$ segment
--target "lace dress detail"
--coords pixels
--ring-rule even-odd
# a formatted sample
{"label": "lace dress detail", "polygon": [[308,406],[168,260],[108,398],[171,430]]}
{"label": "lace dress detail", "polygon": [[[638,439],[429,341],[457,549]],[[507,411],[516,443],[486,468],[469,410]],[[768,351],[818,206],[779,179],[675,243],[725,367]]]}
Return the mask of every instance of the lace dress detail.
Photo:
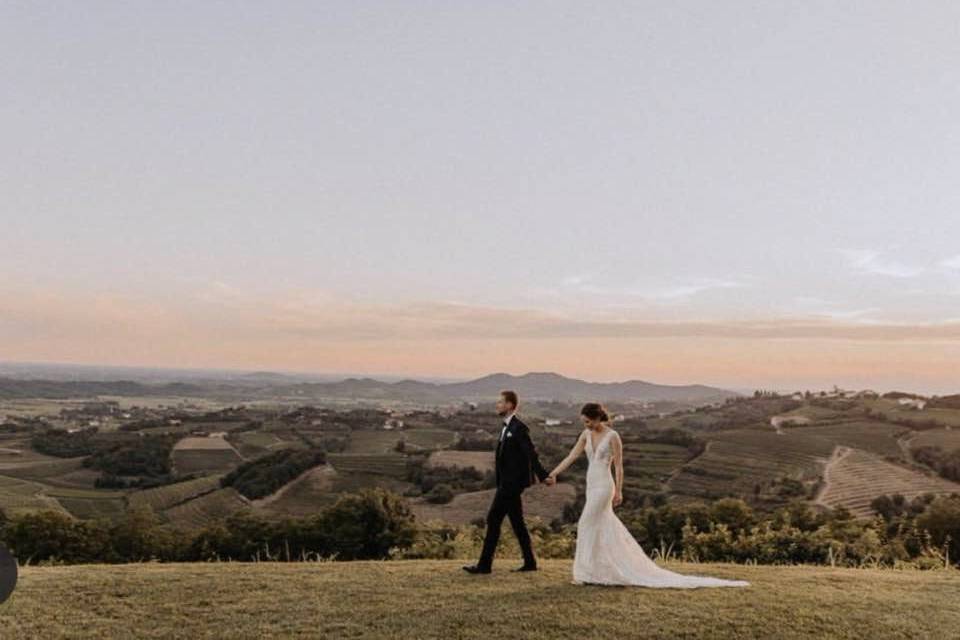
{"label": "lace dress detail", "polygon": [[573,584],[583,583],[668,588],[725,587],[748,586],[748,582],[674,573],[659,566],[649,558],[613,510],[612,502],[616,484],[611,469],[612,454],[610,442],[615,431],[611,429],[601,437],[594,452],[592,434],[588,429],[585,450],[589,461],[586,479],[586,498],[584,507],[578,522],[576,550],[573,568]]}

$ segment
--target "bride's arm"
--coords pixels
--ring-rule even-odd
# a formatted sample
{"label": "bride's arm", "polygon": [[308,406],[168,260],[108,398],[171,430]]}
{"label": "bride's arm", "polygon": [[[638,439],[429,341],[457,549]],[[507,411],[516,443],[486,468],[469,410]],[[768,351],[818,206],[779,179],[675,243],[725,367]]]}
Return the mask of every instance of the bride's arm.
{"label": "bride's arm", "polygon": [[554,469],[550,474],[554,479],[571,465],[584,450],[586,441],[585,442],[586,431],[583,431],[574,446],[568,454]]}
{"label": "bride's arm", "polygon": [[614,506],[618,506],[623,500],[622,492],[623,482],[623,453],[622,442],[618,433],[615,432],[611,438],[611,444],[613,456],[613,460],[615,471],[615,494],[613,500]]}

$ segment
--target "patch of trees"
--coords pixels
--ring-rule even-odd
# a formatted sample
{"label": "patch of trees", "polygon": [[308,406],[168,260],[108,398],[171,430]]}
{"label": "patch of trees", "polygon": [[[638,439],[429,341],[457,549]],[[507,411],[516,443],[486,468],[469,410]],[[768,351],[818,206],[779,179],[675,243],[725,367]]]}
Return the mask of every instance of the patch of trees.
{"label": "patch of trees", "polygon": [[486,433],[481,434],[473,432],[467,433],[462,432],[453,448],[457,450],[468,451],[491,451],[495,449],[496,445],[496,438],[490,434]]}
{"label": "patch of trees", "polygon": [[94,452],[96,448],[94,437],[97,433],[97,427],[70,432],[64,429],[50,428],[35,432],[31,438],[31,447],[37,452],[56,457],[69,458],[88,455]]}
{"label": "patch of trees", "polygon": [[935,397],[929,400],[926,407],[932,408],[951,409],[960,410],[960,394],[954,394],[952,395],[939,397]]}
{"label": "patch of trees", "polygon": [[102,443],[83,463],[86,467],[102,471],[105,476],[136,476],[150,478],[169,478],[171,471],[170,455],[174,444],[179,437],[175,435],[164,434],[146,435],[119,441]]}
{"label": "patch of trees", "polygon": [[695,420],[689,421],[689,426],[711,431],[740,428],[754,424],[767,425],[770,417],[797,409],[802,406],[802,402],[788,397],[775,394],[767,396],[765,391],[760,395],[748,398],[735,398],[729,399],[720,407],[708,413],[713,419],[709,425],[701,425]]}
{"label": "patch of trees", "polygon": [[121,521],[77,520],[59,512],[47,511],[13,516],[0,522],[0,540],[11,549],[21,563],[123,563],[155,560],[173,562],[221,560],[246,561],[294,561],[324,558],[344,560],[385,559],[413,544],[417,534],[412,513],[403,498],[381,489],[368,489],[356,494],[347,494],[312,517],[268,521],[245,511],[191,534],[164,526],[150,509],[132,509]]}
{"label": "patch of trees", "polygon": [[864,415],[868,418],[880,422],[885,422],[906,427],[913,430],[922,431],[942,428],[945,426],[933,418],[924,418],[920,419],[898,416],[891,416],[881,411],[876,411],[868,408]]}
{"label": "patch of trees", "polygon": [[935,471],[941,476],[949,480],[960,482],[960,448],[948,452],[937,446],[923,446],[913,449],[911,452],[915,460],[929,467]]}
{"label": "patch of trees", "polygon": [[947,562],[958,564],[960,549],[960,496],[934,498],[930,496],[910,503],[903,515],[869,520],[856,520],[844,509],[816,513],[805,501],[795,501],[766,516],[756,512],[741,500],[730,498],[715,501],[711,504],[671,505],[642,510],[623,517],[625,523],[644,548],[689,560],[705,562],[755,562],[765,564],[832,564],[842,566],[891,566],[910,565],[922,568],[944,567]]}
{"label": "patch of trees", "polygon": [[326,453],[321,449],[298,450],[284,449],[242,464],[221,479],[221,487],[232,487],[249,499],[258,499],[271,494],[307,470],[326,462]]}
{"label": "patch of trees", "polygon": [[427,467],[422,464],[409,464],[406,479],[419,487],[421,492],[428,501],[435,503],[447,503],[458,493],[472,492],[493,488],[497,485],[494,471],[481,471],[471,467]]}
{"label": "patch of trees", "polygon": [[706,443],[691,433],[680,428],[672,427],[667,429],[639,434],[639,439],[643,442],[665,444],[683,447],[687,449],[687,459],[688,461],[700,455],[706,449]]}
{"label": "patch of trees", "polygon": [[892,391],[882,394],[881,398],[892,400],[897,400],[905,398],[914,399],[920,399],[923,397],[916,394],[912,393],[897,391]]}

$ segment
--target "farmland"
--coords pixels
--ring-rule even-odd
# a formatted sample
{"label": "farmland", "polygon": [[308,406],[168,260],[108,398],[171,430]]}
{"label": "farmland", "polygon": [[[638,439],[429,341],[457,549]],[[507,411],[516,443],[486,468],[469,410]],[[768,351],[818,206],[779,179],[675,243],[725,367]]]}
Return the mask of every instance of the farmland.
{"label": "farmland", "polygon": [[[472,411],[396,410],[388,407],[294,406],[252,404],[239,407],[169,398],[167,403],[126,403],[16,400],[2,407],[14,427],[0,432],[0,508],[17,514],[49,508],[84,518],[116,519],[132,507],[151,508],[165,521],[194,529],[244,507],[274,517],[310,514],[344,494],[368,487],[384,487],[408,497],[419,516],[463,522],[482,517],[489,501],[482,474],[492,471],[497,429],[496,416]],[[759,397],[656,416],[629,415],[612,424],[624,442],[624,494],[628,505],[640,506],[655,498],[683,503],[735,496],[765,510],[798,498],[821,506],[849,505],[857,516],[869,516],[869,500],[887,490],[910,496],[949,489],[908,454],[921,446],[960,447],[960,429],[945,426],[960,422],[960,410],[941,408],[919,411],[886,399]],[[324,453],[323,464],[256,495],[251,503],[219,482],[242,463],[255,461],[284,450]],[[553,404],[525,415],[545,466],[550,469],[565,455],[583,428],[576,416],[576,407]],[[92,439],[101,452],[124,447],[130,451],[100,456],[104,470],[91,467],[87,456],[57,457],[35,451],[30,443],[36,428],[87,428],[92,421],[105,425]],[[538,507],[536,493],[530,493],[531,508],[553,518],[583,495],[583,458],[561,478],[564,486]],[[157,461],[149,475],[112,474],[108,485],[101,484],[112,465],[129,465],[141,455],[136,443],[152,443],[149,455],[169,455],[168,473]],[[422,499],[434,484],[454,486],[451,502],[440,504]],[[851,452],[827,474],[827,463],[838,449]],[[548,424],[539,415],[561,416]],[[896,481],[880,483],[879,475]]]}
{"label": "farmland", "polygon": [[841,447],[826,469],[824,489],[817,498],[819,503],[831,508],[842,506],[850,510],[854,515],[865,517],[873,514],[870,502],[879,495],[899,494],[910,500],[926,493],[937,494],[960,493],[960,485],[932,475],[927,475],[886,461],[865,451]]}

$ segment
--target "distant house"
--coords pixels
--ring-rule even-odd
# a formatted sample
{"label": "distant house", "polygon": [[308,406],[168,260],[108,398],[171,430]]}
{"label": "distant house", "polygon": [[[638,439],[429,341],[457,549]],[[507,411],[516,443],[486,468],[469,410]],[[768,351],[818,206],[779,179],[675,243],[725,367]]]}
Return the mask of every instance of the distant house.
{"label": "distant house", "polygon": [[923,410],[925,406],[927,401],[923,399],[917,398],[898,398],[898,404],[902,406],[906,406],[914,408],[918,410]]}

